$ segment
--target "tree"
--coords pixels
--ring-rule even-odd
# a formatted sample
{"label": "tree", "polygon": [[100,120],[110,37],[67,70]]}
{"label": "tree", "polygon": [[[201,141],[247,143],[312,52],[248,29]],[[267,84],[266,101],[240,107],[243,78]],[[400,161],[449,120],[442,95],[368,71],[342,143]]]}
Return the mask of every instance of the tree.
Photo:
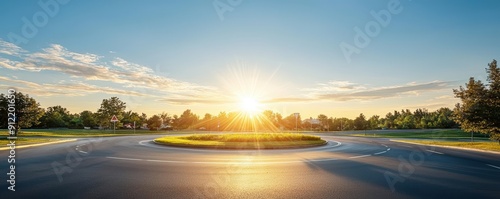
{"label": "tree", "polygon": [[178,128],[182,129],[186,129],[198,121],[198,116],[193,113],[192,113],[190,109],[188,109],[183,112],[183,113],[179,118]]}
{"label": "tree", "polygon": [[159,115],[162,122],[162,127],[165,126],[169,126],[171,125],[171,121],[172,119],[170,115],[167,113],[163,112]]}
{"label": "tree", "polygon": [[156,115],[152,116],[152,117],[148,119],[147,123],[149,130],[157,130],[161,127],[162,123],[160,116]]}
{"label": "tree", "polygon": [[[141,117],[137,112],[134,112],[129,110],[123,113],[123,119],[120,121],[124,124],[131,124],[133,128],[134,121],[135,123],[136,128],[141,126],[142,124],[143,119]],[[146,119],[145,121],[147,121],[147,116]]]}
{"label": "tree", "polygon": [[490,135],[491,139],[496,140],[500,143],[500,68],[497,67],[497,61],[494,60],[487,65],[489,66],[486,70],[488,74],[487,85],[483,84],[480,80],[475,80],[472,76],[464,87],[460,86],[460,88],[453,90],[456,97],[462,100],[457,104],[454,110],[455,120],[465,132],[477,132]]}
{"label": "tree", "polygon": [[205,128],[205,130],[211,130],[213,129],[213,125],[214,125],[212,120],[213,120],[214,117],[211,114],[207,113],[203,116],[205,117],[202,119],[200,124],[198,125]]}
{"label": "tree", "polygon": [[83,123],[82,119],[81,119],[79,114],[70,114],[69,117],[69,119],[67,123],[68,128],[79,129],[84,128]]}
{"label": "tree", "polygon": [[373,115],[373,116],[369,118],[368,122],[369,126],[369,129],[378,129],[379,127],[380,121],[379,123],[380,116],[378,115]]}
{"label": "tree", "polygon": [[175,129],[179,129],[180,127],[180,120],[178,115],[173,115],[171,122],[171,124],[174,130]]}
{"label": "tree", "polygon": [[8,107],[9,101],[15,101],[15,110],[16,124],[18,131],[21,128],[29,128],[40,123],[39,119],[43,116],[44,112],[44,108],[40,108],[40,104],[34,99],[20,92],[15,92],[15,93],[8,95],[0,94],[0,126],[3,128],[7,128],[8,116]]}
{"label": "tree", "polygon": [[290,115],[282,119],[282,126],[286,127],[285,128],[285,129],[292,130],[298,130],[295,128],[299,128],[300,127],[302,122],[300,113],[296,119],[295,114],[290,114]]}
{"label": "tree", "polygon": [[318,120],[320,121],[321,129],[321,130],[325,130],[329,128],[328,125],[329,124],[328,121],[328,117],[326,115],[322,114],[318,115]]}
{"label": "tree", "polygon": [[40,120],[43,125],[43,127],[48,128],[64,127],[68,127],[70,122],[72,119],[71,115],[67,109],[58,105],[56,106],[48,107],[45,112],[45,113]]}
{"label": "tree", "polygon": [[368,125],[367,125],[368,123],[366,119],[366,118],[363,113],[359,113],[361,114],[354,120],[354,126],[356,130],[364,130],[366,129]]}
{"label": "tree", "polygon": [[126,103],[122,101],[117,97],[112,97],[109,99],[103,99],[103,100],[100,107],[97,112],[99,120],[99,124],[103,127],[109,127],[111,122],[110,122],[112,115],[116,115],[119,121],[117,122],[116,121],[116,126],[121,126],[121,122],[120,122],[123,118],[123,114],[126,108]]}

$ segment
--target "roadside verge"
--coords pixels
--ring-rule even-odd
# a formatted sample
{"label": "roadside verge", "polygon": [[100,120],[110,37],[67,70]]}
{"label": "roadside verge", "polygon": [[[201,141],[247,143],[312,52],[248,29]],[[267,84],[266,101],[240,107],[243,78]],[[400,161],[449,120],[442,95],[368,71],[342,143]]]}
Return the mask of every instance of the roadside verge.
{"label": "roadside verge", "polygon": [[[78,139],[64,139],[66,140],[61,140],[50,142],[41,143],[35,144],[25,145],[15,146],[16,149],[32,147],[39,146],[47,145],[52,144],[62,143],[67,142],[75,141]],[[0,147],[0,151],[3,150],[8,150],[11,148],[9,147]]]}

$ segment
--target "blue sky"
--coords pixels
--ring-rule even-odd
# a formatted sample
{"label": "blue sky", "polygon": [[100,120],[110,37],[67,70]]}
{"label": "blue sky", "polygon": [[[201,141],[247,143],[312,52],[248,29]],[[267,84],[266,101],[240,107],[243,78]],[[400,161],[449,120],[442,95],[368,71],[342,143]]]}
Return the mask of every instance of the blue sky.
{"label": "blue sky", "polygon": [[[500,56],[500,1],[419,1],[415,0],[353,1],[316,1],[294,0],[284,1],[242,0],[231,6],[231,1],[192,0],[188,1],[67,1],[45,0],[24,2],[8,0],[0,2],[0,85],[3,90],[13,87],[36,98],[43,107],[61,105],[74,112],[85,110],[95,111],[103,98],[117,96],[128,104],[129,109],[150,115],[163,112],[178,114],[188,108],[199,114],[238,110],[238,103],[242,97],[252,97],[262,102],[261,109],[271,109],[286,115],[299,111],[304,117],[315,116],[321,113],[336,117],[342,116],[353,117],[361,113],[382,115],[395,109],[427,108],[431,110],[444,106],[451,107],[458,101],[453,98],[452,89],[464,84],[470,76],[484,80],[486,64]],[[366,25],[376,23],[380,29],[369,37],[370,42],[347,58],[340,46],[345,43],[356,47],[354,40],[357,36],[356,26],[366,34]],[[37,31],[23,42],[12,40],[12,34],[23,37],[23,28],[27,23],[35,23],[39,20]],[[370,11],[391,13],[390,21],[383,27]],[[58,3],[55,12],[45,11],[40,2]],[[213,3],[225,8],[233,11],[218,12]],[[391,6],[398,9],[397,13],[390,12]]]}

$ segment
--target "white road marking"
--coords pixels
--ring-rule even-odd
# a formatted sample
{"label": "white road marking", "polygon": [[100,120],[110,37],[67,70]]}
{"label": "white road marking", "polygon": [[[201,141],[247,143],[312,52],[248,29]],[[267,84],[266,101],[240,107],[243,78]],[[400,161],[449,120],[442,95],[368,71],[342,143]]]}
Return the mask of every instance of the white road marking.
{"label": "white road marking", "polygon": [[139,159],[131,158],[127,158],[113,157],[108,157],[106,158],[114,159],[125,160],[140,161],[144,161],[144,159]]}
{"label": "white road marking", "polygon": [[[165,163],[178,163],[182,164],[186,163],[197,164],[243,164],[241,165],[250,164],[260,164],[258,165],[267,164],[286,164],[293,163],[316,162],[321,162],[339,160],[343,160],[336,158],[330,158],[311,160],[301,160],[279,161],[261,161],[263,162],[244,161],[244,160],[236,162],[232,161],[205,161],[207,162],[199,161],[193,161],[171,160],[160,160],[148,159],[128,158],[116,157],[110,156],[105,158],[121,160],[138,161],[152,162]],[[379,155],[388,152],[390,149],[386,144],[380,144],[388,149],[387,150],[371,154],[354,156],[350,157],[346,157],[345,159],[353,159],[360,158],[369,157],[373,155]],[[320,148],[315,149],[324,149],[319,151],[324,151],[324,150],[342,145],[342,143],[337,141],[328,140],[329,144],[333,142],[337,143],[329,146],[328,145]],[[143,140],[138,142],[140,145],[152,147],[165,148],[165,146],[160,146],[150,145],[151,140]],[[178,149],[196,151],[206,151],[203,149],[196,149],[180,148],[176,148]],[[234,152],[230,151],[218,150],[220,152]]]}
{"label": "white road marking", "polygon": [[[138,142],[140,145],[148,147],[161,148],[167,148],[165,149],[171,148],[175,148],[176,150],[195,151],[207,151],[207,149],[183,148],[185,147],[176,147],[164,145],[153,144],[149,143],[155,141],[153,140],[143,140]],[[290,150],[288,151],[295,150],[316,150],[316,151],[320,149],[323,151],[342,145],[342,143],[338,141],[327,140],[327,145],[315,147],[316,148],[306,148],[286,149],[275,149],[278,150]],[[219,153],[232,153],[235,151],[231,150],[224,150],[212,149],[208,149],[208,151],[215,151]],[[329,144],[332,143],[337,143],[333,145]],[[250,151],[248,150],[240,150],[243,151]]]}
{"label": "white road marking", "polygon": [[[243,164],[241,165],[250,164],[278,164],[297,163],[302,163],[305,161],[291,161],[271,162],[244,162],[246,161],[238,162],[196,162],[182,161],[162,160],[139,159],[131,158],[126,158],[114,157],[111,156],[106,158],[122,160],[139,161],[155,162],[164,163],[179,163],[184,164],[182,163],[195,164]],[[312,162],[316,162],[316,160],[312,160],[314,161],[309,161]],[[328,161],[326,160],[317,160],[320,161]],[[335,159],[330,159],[333,160],[337,160]]]}
{"label": "white road marking", "polygon": [[493,165],[489,164],[485,164],[488,166],[498,169],[500,169],[500,167],[498,166]]}
{"label": "white road marking", "polygon": [[431,150],[425,150],[429,152],[438,154],[443,155],[444,153],[439,152]]}
{"label": "white road marking", "polygon": [[77,145],[75,149],[77,151],[81,153],[87,154],[89,152],[83,151],[81,150],[80,147],[88,145],[86,144],[80,144],[82,145]]}
{"label": "white road marking", "polygon": [[349,159],[351,159],[360,158],[372,156],[371,154],[367,154],[369,155],[364,155],[349,157]]}
{"label": "white road marking", "polygon": [[387,152],[387,149],[386,151],[378,152],[379,153],[374,153],[374,155],[379,155]]}
{"label": "white road marking", "polygon": [[[211,162],[193,161],[195,162],[187,161],[165,160],[144,159],[130,158],[126,158],[109,156],[105,158],[120,160],[137,161],[154,162],[163,163],[192,164],[227,164],[248,165],[252,165],[250,164],[258,165],[279,164],[301,163],[308,162],[318,162],[331,161],[340,160],[342,159],[334,158],[327,159],[307,160],[301,160],[281,161],[259,162],[247,161],[231,162],[225,161],[217,162],[213,161]],[[350,159],[367,157],[372,156],[371,154],[369,155],[365,155],[349,157]]]}

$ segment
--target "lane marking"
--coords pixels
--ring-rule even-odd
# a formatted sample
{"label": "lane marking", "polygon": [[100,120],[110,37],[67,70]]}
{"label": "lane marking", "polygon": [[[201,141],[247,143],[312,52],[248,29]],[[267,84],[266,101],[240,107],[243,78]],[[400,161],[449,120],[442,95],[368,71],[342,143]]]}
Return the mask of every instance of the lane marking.
{"label": "lane marking", "polygon": [[[133,161],[155,162],[160,163],[167,163],[188,164],[215,164],[219,165],[224,164],[248,165],[258,165],[279,164],[301,163],[314,162],[319,162],[332,161],[341,160],[343,159],[334,158],[326,159],[306,160],[308,159],[302,160],[280,161],[258,162],[250,161],[230,162],[226,161],[216,162],[211,161],[213,162],[193,161],[195,162],[187,161],[165,160],[144,159],[130,158],[126,158],[109,156],[105,158],[120,160]],[[362,156],[347,157],[351,159],[367,157],[372,155],[360,155]]]}
{"label": "lane marking", "polygon": [[[16,146],[16,149],[26,148],[40,146],[55,144],[67,142],[75,141],[78,139],[64,139],[66,140],[62,140],[50,142],[36,144],[26,145],[22,145]],[[0,147],[0,151],[3,150],[10,150],[10,147]]]}
{"label": "lane marking", "polygon": [[439,152],[431,150],[425,150],[429,152],[438,154],[443,155],[444,153]]}
{"label": "lane marking", "polygon": [[369,155],[364,155],[349,157],[349,159],[351,159],[360,158],[372,156],[371,154],[367,154]]}
{"label": "lane marking", "polygon": [[378,152],[379,153],[374,153],[374,155],[379,155],[387,152],[387,149],[386,151]]}
{"label": "lane marking", "polygon": [[131,158],[127,158],[113,157],[106,157],[112,159],[125,160],[140,161],[144,161],[144,159],[139,159]]}
{"label": "lane marking", "polygon": [[[384,144],[380,144],[386,148],[386,150],[371,154],[361,155],[342,158],[327,158],[311,160],[305,159],[298,160],[280,161],[260,161],[262,162],[246,161],[244,160],[236,162],[232,161],[196,161],[174,160],[162,160],[148,159],[128,158],[116,157],[110,156],[105,158],[120,160],[137,161],[151,162],[164,163],[170,163],[185,164],[183,163],[192,164],[236,164],[240,165],[251,164],[261,165],[268,164],[281,164],[298,163],[317,162],[336,161],[334,160],[352,159],[370,157],[370,156],[383,154],[388,152],[391,148]],[[304,147],[305,151],[313,150],[321,152],[322,151],[329,151],[333,148],[343,144],[340,142],[331,140],[327,140],[329,145],[317,148],[305,148]],[[157,148],[164,148],[167,146],[157,146],[153,143],[150,143],[154,140],[142,140],[138,142],[139,145]],[[170,147],[173,148],[190,151],[207,151],[203,149],[194,149],[175,147]],[[233,153],[235,151],[216,150],[212,150],[219,152],[229,152]],[[296,150],[301,150],[300,148]],[[246,151],[245,149],[241,151]]]}
{"label": "lane marking", "polygon": [[[147,147],[159,148],[166,149],[172,149],[188,151],[196,151],[201,152],[199,151],[208,152],[206,151],[221,153],[234,153],[234,150],[230,150],[210,149],[199,149],[191,148],[179,147],[163,145],[159,145],[154,143],[154,140],[143,140],[138,142],[140,146],[141,145]],[[272,149],[277,151],[284,150],[290,151],[294,150],[299,151],[317,151],[319,150],[324,151],[328,151],[341,145],[343,144],[339,141],[327,140],[327,144],[323,146],[314,147],[310,148],[306,148],[286,149]],[[235,150],[238,151],[254,151],[252,150],[244,149],[242,150]]]}
{"label": "lane marking", "polygon": [[489,164],[485,164],[488,166],[498,169],[500,169],[500,167],[498,166],[493,165]]}
{"label": "lane marking", "polygon": [[[108,156],[110,157],[105,157],[107,158],[120,160],[139,161],[153,162],[164,163],[176,163],[185,164],[183,163],[192,164],[236,164],[240,165],[253,164],[261,164],[259,165],[268,164],[279,164],[298,163],[302,163],[305,161],[290,161],[270,162],[254,162],[250,161],[234,162],[204,162],[196,161],[198,162],[181,161],[161,160],[140,159],[130,158],[124,158],[116,157]],[[308,161],[310,162],[325,161],[331,161],[329,160],[317,160],[313,161]],[[335,159],[330,159],[333,160],[337,160]]]}
{"label": "lane marking", "polygon": [[83,146],[85,146],[89,143],[85,144],[77,145],[75,149],[75,150],[81,153],[87,154],[88,152],[81,150],[82,145]]}

